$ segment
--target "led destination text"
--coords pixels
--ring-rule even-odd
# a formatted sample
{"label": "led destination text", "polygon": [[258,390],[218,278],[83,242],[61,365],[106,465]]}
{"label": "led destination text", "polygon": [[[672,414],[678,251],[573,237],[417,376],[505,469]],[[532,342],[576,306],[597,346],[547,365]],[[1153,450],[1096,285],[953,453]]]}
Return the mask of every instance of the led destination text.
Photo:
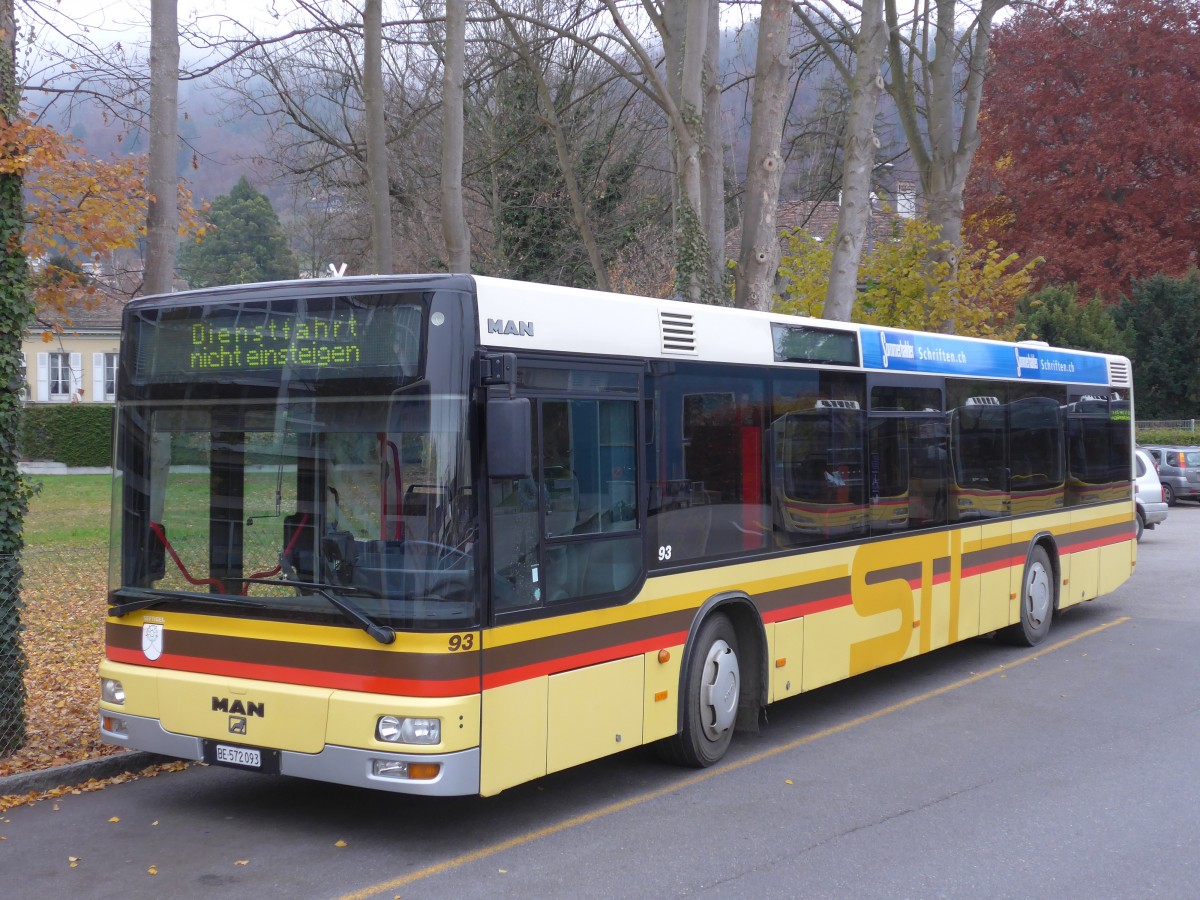
{"label": "led destination text", "polygon": [[334,365],[355,365],[362,362],[361,331],[355,312],[351,311],[328,319],[297,321],[291,318],[268,317],[262,324],[246,326],[227,326],[201,322],[192,323],[189,369],[194,372],[234,369],[276,369],[291,365],[324,367]]}

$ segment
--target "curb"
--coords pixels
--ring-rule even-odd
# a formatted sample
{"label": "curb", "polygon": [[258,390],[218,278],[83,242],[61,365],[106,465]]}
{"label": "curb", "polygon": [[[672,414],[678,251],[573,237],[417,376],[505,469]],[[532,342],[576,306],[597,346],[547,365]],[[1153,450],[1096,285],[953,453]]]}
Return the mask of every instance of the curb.
{"label": "curb", "polygon": [[153,765],[176,760],[172,757],[143,751],[131,751],[46,769],[0,777],[0,796],[13,796],[76,785],[94,779],[105,778],[132,772],[136,772]]}

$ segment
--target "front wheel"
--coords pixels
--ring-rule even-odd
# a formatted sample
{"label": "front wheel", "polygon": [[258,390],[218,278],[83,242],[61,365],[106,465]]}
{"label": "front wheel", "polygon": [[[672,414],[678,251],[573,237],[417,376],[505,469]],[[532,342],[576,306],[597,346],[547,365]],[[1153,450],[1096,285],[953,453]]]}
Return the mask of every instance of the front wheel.
{"label": "front wheel", "polygon": [[1007,643],[1031,647],[1041,643],[1048,633],[1054,609],[1056,584],[1053,568],[1046,550],[1041,545],[1034,547],[1025,568],[1020,597],[1021,601],[1020,622],[998,632],[998,637]]}
{"label": "front wheel", "polygon": [[741,684],[737,637],[732,623],[726,615],[717,613],[705,620],[696,636],[686,662],[686,672],[683,682],[683,719],[680,733],[659,743],[659,753],[668,762],[695,767],[707,767],[719,761],[725,753],[732,739],[737,713]]}

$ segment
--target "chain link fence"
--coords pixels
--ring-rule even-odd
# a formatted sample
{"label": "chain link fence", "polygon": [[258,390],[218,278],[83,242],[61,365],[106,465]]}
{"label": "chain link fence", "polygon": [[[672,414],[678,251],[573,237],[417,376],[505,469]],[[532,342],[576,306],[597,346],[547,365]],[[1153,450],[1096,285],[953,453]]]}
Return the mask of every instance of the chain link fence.
{"label": "chain link fence", "polygon": [[1188,431],[1195,432],[1197,419],[1183,419],[1181,420],[1138,420],[1136,426],[1138,430],[1156,430],[1160,429],[1167,430]]}
{"label": "chain link fence", "polygon": [[113,753],[121,749],[100,743],[97,722],[98,679],[97,668],[102,657],[107,559],[106,547],[41,550],[28,548],[20,558],[0,557],[0,776],[40,769]]}

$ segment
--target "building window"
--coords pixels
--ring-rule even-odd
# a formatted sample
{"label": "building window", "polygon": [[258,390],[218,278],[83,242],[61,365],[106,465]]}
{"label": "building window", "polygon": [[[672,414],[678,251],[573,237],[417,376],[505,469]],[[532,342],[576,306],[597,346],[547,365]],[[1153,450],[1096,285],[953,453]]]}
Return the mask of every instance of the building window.
{"label": "building window", "polygon": [[105,353],[104,358],[103,387],[103,395],[105,400],[110,401],[115,400],[116,396],[118,353]]}
{"label": "building window", "polygon": [[49,354],[49,392],[51,400],[69,400],[72,393],[72,382],[70,362],[70,354],[66,353],[57,352]]}

